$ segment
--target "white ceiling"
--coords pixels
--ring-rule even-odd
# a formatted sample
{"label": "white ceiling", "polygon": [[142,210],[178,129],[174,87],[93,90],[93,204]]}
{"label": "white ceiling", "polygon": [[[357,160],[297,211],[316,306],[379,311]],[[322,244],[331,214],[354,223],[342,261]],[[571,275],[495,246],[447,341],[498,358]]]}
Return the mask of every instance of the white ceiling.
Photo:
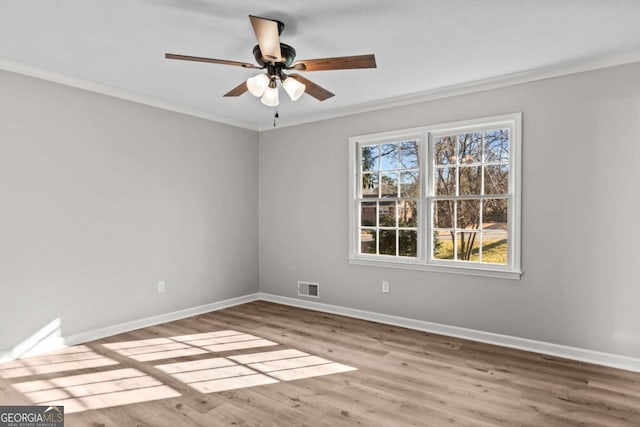
{"label": "white ceiling", "polygon": [[305,76],[337,95],[322,103],[306,95],[293,104],[281,91],[280,115],[282,123],[307,121],[394,99],[503,76],[583,61],[615,57],[636,57],[640,51],[640,0],[340,0],[304,1],[286,0],[56,0],[0,0],[0,57],[78,79],[88,80],[171,104],[205,112],[213,117],[255,128],[267,128],[272,125],[273,111],[248,93],[239,98],[222,98],[223,94],[257,72],[237,67],[163,59],[166,52],[234,60],[253,63],[252,49],[256,41],[248,18],[249,14],[282,20],[286,26],[280,40],[297,49],[297,59],[306,59],[375,53],[378,69],[308,72]]}

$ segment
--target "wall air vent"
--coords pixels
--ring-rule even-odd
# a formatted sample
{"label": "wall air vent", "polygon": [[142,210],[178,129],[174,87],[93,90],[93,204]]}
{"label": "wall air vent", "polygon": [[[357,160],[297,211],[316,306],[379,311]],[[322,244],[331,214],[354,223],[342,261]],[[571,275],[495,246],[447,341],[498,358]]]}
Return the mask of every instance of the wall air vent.
{"label": "wall air vent", "polygon": [[319,298],[319,284],[310,282],[298,281],[298,295],[301,296],[312,297]]}

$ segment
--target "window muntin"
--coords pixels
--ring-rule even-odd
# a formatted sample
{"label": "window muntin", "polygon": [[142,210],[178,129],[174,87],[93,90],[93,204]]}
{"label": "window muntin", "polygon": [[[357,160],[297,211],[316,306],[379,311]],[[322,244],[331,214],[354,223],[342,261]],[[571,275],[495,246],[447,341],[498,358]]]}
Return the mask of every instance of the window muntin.
{"label": "window muntin", "polygon": [[416,258],[418,251],[418,205],[420,193],[420,182],[418,141],[409,139],[379,143],[360,144],[358,148],[360,184],[358,194],[359,225],[358,229],[359,243],[359,254],[409,258]]}
{"label": "window muntin", "polygon": [[[520,278],[520,165],[521,113],[354,137],[350,138],[351,150],[352,201],[350,227],[350,263],[509,278]],[[415,142],[416,156],[406,159],[400,155],[402,143]],[[415,240],[415,247],[406,243]],[[402,212],[411,212],[405,218]]]}

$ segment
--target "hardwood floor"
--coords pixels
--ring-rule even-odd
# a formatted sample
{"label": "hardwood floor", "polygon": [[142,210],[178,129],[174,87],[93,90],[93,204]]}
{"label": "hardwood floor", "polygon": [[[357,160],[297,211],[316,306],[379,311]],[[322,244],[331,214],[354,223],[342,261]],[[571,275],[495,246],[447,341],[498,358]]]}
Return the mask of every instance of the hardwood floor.
{"label": "hardwood floor", "polygon": [[66,426],[370,426],[435,426],[446,425],[481,426],[640,426],[640,373],[631,372],[333,315],[260,301],[119,335],[37,357],[0,364],[0,404],[65,404]]}

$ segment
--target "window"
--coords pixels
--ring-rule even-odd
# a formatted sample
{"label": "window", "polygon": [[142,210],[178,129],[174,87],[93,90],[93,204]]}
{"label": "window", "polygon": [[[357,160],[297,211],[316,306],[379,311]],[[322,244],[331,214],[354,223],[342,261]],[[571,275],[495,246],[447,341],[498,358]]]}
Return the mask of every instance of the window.
{"label": "window", "polygon": [[350,259],[351,263],[474,274],[497,277],[520,278],[520,239],[520,113],[502,116],[350,138],[352,185]]}

